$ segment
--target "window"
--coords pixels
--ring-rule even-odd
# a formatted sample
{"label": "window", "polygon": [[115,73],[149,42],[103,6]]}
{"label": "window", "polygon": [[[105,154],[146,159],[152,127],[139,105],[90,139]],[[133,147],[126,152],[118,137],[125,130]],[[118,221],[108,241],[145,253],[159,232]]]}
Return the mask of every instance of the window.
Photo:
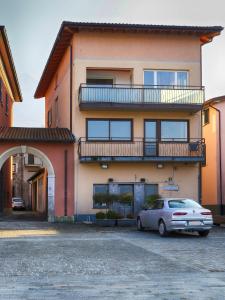
{"label": "window", "polygon": [[181,71],[153,70],[145,70],[144,73],[144,85],[152,85],[171,86],[171,85],[178,86],[187,86],[188,84],[188,72],[186,71]]}
{"label": "window", "polygon": [[203,120],[203,125],[205,125],[209,123],[209,109],[205,109],[204,111],[203,109],[203,116],[202,114]]}
{"label": "window", "polygon": [[187,121],[161,121],[161,141],[187,141],[188,136],[188,132],[187,127],[188,129],[188,125]]}
{"label": "window", "polygon": [[105,208],[107,207],[106,203],[102,203],[102,196],[109,193],[109,189],[108,184],[94,184],[93,189],[93,196],[94,194],[93,201],[93,207],[96,208]]}
{"label": "window", "polygon": [[162,209],[164,206],[164,201],[162,200],[156,200],[152,207],[150,208],[153,209]]}
{"label": "window", "polygon": [[8,114],[9,106],[9,98],[8,94],[6,94],[5,101],[5,110],[6,114]]}
{"label": "window", "polygon": [[48,112],[47,117],[47,121],[48,127],[51,127],[52,123],[52,110],[51,108]]}
{"label": "window", "polygon": [[168,201],[169,208],[201,208],[201,207],[196,201],[189,199],[181,199],[179,200],[176,199]]}
{"label": "window", "polygon": [[156,195],[158,194],[158,184],[145,184],[145,200],[147,200],[151,197],[149,196]]}
{"label": "window", "polygon": [[158,140],[159,141],[177,141],[184,142],[188,140],[188,121],[186,120],[146,120],[145,123],[145,142],[149,144],[149,148],[154,146],[153,142]]}
{"label": "window", "polygon": [[130,120],[88,120],[87,123],[87,136],[88,140],[104,140],[109,141],[107,140],[122,141],[130,141],[132,138],[132,121]]}
{"label": "window", "polygon": [[112,86],[113,84],[113,79],[111,78],[87,78],[87,81],[86,81],[88,85],[97,85],[97,86],[101,85],[105,86],[106,85]]}
{"label": "window", "polygon": [[34,165],[34,155],[30,154],[28,154],[28,165]]}

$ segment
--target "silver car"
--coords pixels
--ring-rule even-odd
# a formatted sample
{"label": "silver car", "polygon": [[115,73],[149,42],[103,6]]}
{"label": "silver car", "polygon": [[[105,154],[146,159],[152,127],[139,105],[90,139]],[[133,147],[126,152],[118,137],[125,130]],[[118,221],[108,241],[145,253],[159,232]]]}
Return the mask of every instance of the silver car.
{"label": "silver car", "polygon": [[156,200],[151,208],[140,211],[137,217],[137,226],[138,230],[144,230],[145,228],[149,228],[153,230],[158,230],[161,236],[167,236],[169,232],[176,231],[197,231],[201,237],[206,237],[209,233],[209,232],[213,225],[213,221],[212,214],[210,210],[204,208],[194,200],[185,198],[163,198]]}
{"label": "silver car", "polygon": [[12,200],[12,208],[13,210],[20,209],[25,209],[25,205],[23,199],[20,197],[13,197]]}

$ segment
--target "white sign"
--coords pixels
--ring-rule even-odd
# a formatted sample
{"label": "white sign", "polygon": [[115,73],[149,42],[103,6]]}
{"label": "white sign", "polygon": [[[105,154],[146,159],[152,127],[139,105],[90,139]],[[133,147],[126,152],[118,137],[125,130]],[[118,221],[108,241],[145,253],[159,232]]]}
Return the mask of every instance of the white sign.
{"label": "white sign", "polygon": [[179,191],[179,186],[177,185],[168,185],[163,187],[162,186],[162,190],[169,191]]}

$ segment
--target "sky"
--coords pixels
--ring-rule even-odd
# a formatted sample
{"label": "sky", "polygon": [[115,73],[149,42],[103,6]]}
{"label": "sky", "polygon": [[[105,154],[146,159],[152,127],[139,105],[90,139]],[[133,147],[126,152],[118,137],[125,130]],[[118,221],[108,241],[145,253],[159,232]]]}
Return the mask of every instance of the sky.
{"label": "sky", "polygon": [[[110,22],[150,24],[187,25],[212,26],[219,25],[225,27],[225,0],[179,0],[0,0],[0,25],[5,25],[13,56],[23,96],[23,103],[15,103],[14,108],[14,126],[29,127],[39,127],[44,126],[44,99],[39,100],[32,98],[49,55],[62,21]],[[224,74],[225,66],[225,30],[220,36],[215,38],[212,43],[207,44],[203,48],[203,84],[206,90],[206,99],[218,96],[225,95],[225,78]]]}

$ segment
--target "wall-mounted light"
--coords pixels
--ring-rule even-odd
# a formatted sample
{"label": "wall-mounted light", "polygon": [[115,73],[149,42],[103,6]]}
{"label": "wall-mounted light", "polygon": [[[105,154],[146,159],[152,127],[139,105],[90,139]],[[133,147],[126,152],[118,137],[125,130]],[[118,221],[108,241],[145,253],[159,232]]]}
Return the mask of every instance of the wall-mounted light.
{"label": "wall-mounted light", "polygon": [[108,182],[113,182],[113,178],[108,178]]}
{"label": "wall-mounted light", "polygon": [[146,179],[144,178],[140,178],[140,182],[146,183],[144,182],[146,182]]}
{"label": "wall-mounted light", "polygon": [[109,164],[104,163],[100,164],[102,169],[108,169],[108,165]]}
{"label": "wall-mounted light", "polygon": [[157,166],[158,169],[160,169],[164,168],[164,165],[160,163],[158,163]]}

